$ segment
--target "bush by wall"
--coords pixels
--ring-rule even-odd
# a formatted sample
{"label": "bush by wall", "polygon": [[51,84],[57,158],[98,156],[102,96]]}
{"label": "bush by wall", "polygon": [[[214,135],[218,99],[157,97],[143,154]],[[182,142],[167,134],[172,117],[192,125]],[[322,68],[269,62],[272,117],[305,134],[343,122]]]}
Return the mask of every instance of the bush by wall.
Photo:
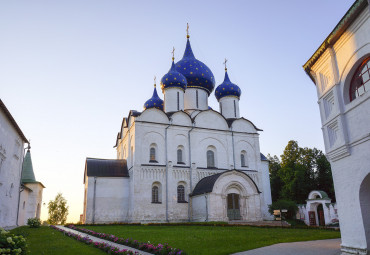
{"label": "bush by wall", "polygon": [[0,254],[12,254],[17,255],[26,254],[27,252],[26,247],[27,249],[26,241],[24,237],[20,235],[18,236],[12,234],[0,227]]}
{"label": "bush by wall", "polygon": [[41,225],[41,223],[40,219],[36,218],[29,218],[27,221],[27,225],[31,227],[32,228],[39,228]]}

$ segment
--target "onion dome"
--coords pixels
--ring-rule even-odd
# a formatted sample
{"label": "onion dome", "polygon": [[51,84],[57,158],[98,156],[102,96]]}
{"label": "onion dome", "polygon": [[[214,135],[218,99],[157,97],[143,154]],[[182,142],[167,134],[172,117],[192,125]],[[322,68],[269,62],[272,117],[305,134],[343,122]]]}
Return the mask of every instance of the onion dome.
{"label": "onion dome", "polygon": [[210,69],[202,62],[196,59],[192,51],[189,39],[189,36],[188,36],[186,48],[182,59],[176,63],[176,70],[185,76],[187,81],[187,88],[197,88],[205,90],[209,95],[213,90],[215,85],[215,81],[214,76]]}
{"label": "onion dome", "polygon": [[240,99],[241,91],[239,87],[235,84],[231,82],[228,76],[227,70],[225,67],[225,77],[223,83],[218,86],[215,91],[215,95],[218,101],[222,98],[227,96],[231,96],[236,97],[239,99]]}
{"label": "onion dome", "polygon": [[154,84],[154,90],[153,94],[151,98],[145,102],[144,106],[144,110],[147,109],[152,108],[156,108],[162,110],[163,110],[163,100],[159,98],[156,88],[156,84]]}
{"label": "onion dome", "polygon": [[174,63],[174,59],[173,57],[172,65],[168,73],[164,75],[162,79],[161,80],[161,87],[162,91],[163,91],[168,88],[179,88],[185,91],[187,87],[187,81],[185,77],[185,76],[177,71]]}

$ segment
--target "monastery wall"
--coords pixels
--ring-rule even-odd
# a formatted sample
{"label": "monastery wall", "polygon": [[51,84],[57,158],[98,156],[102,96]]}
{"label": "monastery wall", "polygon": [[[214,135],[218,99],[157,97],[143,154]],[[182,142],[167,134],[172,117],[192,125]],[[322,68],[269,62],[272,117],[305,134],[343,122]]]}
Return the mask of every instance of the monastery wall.
{"label": "monastery wall", "polygon": [[3,227],[16,226],[16,222],[18,206],[20,182],[22,165],[24,153],[24,142],[1,109],[0,112],[0,187],[0,226]]}

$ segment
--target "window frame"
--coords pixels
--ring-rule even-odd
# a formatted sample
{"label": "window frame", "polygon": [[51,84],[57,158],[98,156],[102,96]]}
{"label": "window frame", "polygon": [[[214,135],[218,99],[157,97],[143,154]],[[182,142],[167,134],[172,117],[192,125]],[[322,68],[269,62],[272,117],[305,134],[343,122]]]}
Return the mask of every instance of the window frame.
{"label": "window frame", "polygon": [[156,182],[156,184],[152,185],[151,194],[151,203],[155,204],[159,204],[163,203],[161,201],[161,189],[160,184],[159,186]]}
{"label": "window frame", "polygon": [[177,202],[180,203],[187,203],[186,199],[185,198],[185,185],[183,184],[179,184],[177,187]]}
{"label": "window frame", "polygon": [[[207,149],[206,156],[207,164],[207,168],[216,168],[215,159],[215,152],[213,150],[209,149]],[[211,159],[209,158],[211,155]]]}
{"label": "window frame", "polygon": [[[363,60],[361,64],[357,67],[355,72],[351,79],[351,82],[349,88],[349,92],[348,90],[349,96],[350,102],[351,102],[358,98],[370,90],[370,56],[368,56]],[[366,81],[365,81],[361,78],[366,74],[366,72],[368,77]],[[359,88],[362,88],[363,92],[364,93],[359,94]],[[365,85],[366,83],[369,87],[367,90],[365,86]],[[363,70],[366,65],[367,68],[364,72]],[[360,82],[362,84],[359,84],[359,80]]]}

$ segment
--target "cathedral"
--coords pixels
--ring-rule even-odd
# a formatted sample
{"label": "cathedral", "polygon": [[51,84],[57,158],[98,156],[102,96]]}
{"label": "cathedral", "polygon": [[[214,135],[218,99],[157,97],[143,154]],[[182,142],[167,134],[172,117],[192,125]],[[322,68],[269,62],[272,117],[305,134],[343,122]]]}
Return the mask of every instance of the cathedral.
{"label": "cathedral", "polygon": [[84,180],[85,184],[83,222],[88,223],[132,222],[240,221],[259,221],[269,219],[268,206],[271,202],[271,194],[268,165],[268,161],[260,151],[259,142],[259,129],[249,120],[240,116],[239,101],[241,97],[241,88],[232,82],[228,75],[225,60],[225,74],[224,81],[216,87],[214,94],[219,103],[219,112],[208,106],[208,99],[214,90],[216,84],[212,71],[202,62],[196,58],[192,50],[188,33],[185,51],[182,59],[176,63],[173,56],[169,71],[163,77],[160,83],[164,101],[159,97],[155,83],[152,97],[146,101],[142,112],[131,110],[126,118],[124,118],[116,139],[117,159],[86,158]]}

